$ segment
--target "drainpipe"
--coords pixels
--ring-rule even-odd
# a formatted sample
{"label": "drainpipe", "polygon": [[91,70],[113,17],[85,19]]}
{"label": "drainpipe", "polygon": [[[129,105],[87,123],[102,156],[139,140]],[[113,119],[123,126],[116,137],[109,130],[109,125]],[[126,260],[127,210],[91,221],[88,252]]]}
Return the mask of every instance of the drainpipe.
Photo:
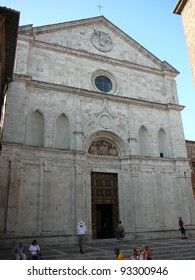
{"label": "drainpipe", "polygon": [[7,231],[7,225],[8,211],[8,207],[9,195],[10,189],[11,173],[11,160],[9,160],[8,171],[8,177],[7,188],[6,192],[7,191],[6,199],[5,208],[5,213],[4,228],[4,235]]}

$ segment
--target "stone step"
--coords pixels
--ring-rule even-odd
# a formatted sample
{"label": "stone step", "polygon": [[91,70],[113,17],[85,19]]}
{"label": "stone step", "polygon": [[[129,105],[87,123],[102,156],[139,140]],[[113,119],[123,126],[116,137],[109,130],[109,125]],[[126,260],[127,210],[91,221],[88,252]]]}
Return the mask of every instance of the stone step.
{"label": "stone step", "polygon": [[[113,249],[116,247],[120,248],[124,255],[127,260],[130,258],[130,249],[135,248],[140,249],[142,244],[148,244],[153,251],[153,260],[195,260],[195,239],[187,240],[173,239],[175,240],[144,240],[140,241],[140,240],[127,241],[123,244],[118,244],[116,240],[104,240],[96,242],[90,242],[85,245],[85,255],[80,255],[77,244],[59,245],[41,245],[42,259],[47,260],[110,260],[114,260],[115,258]],[[0,248],[0,260],[9,260],[14,259],[14,255],[12,253],[10,248]]]}

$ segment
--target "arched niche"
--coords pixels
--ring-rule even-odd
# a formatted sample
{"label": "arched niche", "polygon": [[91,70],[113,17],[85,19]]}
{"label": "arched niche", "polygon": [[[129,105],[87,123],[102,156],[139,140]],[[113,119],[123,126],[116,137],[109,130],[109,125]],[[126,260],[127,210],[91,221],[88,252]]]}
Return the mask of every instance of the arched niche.
{"label": "arched niche", "polygon": [[161,157],[169,157],[169,148],[167,135],[165,131],[163,131],[165,130],[161,128],[160,130],[159,128],[158,135],[158,139],[159,155]]}
{"label": "arched niche", "polygon": [[151,156],[151,147],[150,138],[149,134],[147,130],[143,125],[142,127],[140,127],[138,134],[139,142],[140,156]]}
{"label": "arched niche", "polygon": [[68,118],[63,114],[62,114],[56,119],[55,126],[55,148],[60,149],[69,149],[70,147],[70,131]]}
{"label": "arched niche", "polygon": [[30,114],[27,121],[27,125],[26,140],[26,145],[32,146],[41,147],[43,146],[44,136],[44,119],[42,113],[38,110],[31,112]]}

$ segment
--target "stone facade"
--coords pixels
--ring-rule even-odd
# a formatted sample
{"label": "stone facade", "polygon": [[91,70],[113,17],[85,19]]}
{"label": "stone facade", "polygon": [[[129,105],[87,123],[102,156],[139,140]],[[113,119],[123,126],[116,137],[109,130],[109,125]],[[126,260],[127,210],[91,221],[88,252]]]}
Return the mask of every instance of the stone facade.
{"label": "stone facade", "polygon": [[24,26],[19,29],[14,79],[9,88],[3,136],[2,154],[0,160],[1,184],[0,203],[0,229],[2,238],[31,237],[36,236],[57,242],[74,239],[75,225],[82,219],[87,224],[89,237],[95,238],[100,227],[98,220],[106,227],[103,212],[112,222],[110,234],[114,238],[114,231],[119,219],[123,221],[127,238],[148,238],[178,236],[178,217],[183,216],[189,234],[193,234],[195,219],[190,170],[186,150],[181,115],[182,106],[178,102],[175,78],[179,72],[166,62],[160,60],[102,16],[98,17],[39,27]]}
{"label": "stone facade", "polygon": [[182,20],[184,31],[187,48],[190,62],[192,73],[194,84],[195,86],[195,1],[193,0],[178,0],[173,12],[182,16]]}

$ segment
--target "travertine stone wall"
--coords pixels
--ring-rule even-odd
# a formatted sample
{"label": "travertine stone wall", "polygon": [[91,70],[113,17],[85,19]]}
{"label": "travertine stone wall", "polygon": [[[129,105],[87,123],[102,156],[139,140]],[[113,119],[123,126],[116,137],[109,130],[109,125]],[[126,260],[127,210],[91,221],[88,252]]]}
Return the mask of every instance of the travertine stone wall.
{"label": "travertine stone wall", "polygon": [[[74,238],[76,222],[84,219],[91,235],[92,231],[91,196],[91,172],[116,173],[118,178],[119,215],[126,228],[127,238],[137,237],[178,236],[177,218],[182,215],[186,224],[193,226],[195,217],[190,175],[182,124],[181,111],[183,107],[178,104],[178,100],[175,79],[178,72],[167,63],[161,61],[104,18],[101,17],[77,22],[72,25],[67,23],[45,27],[24,30],[18,35],[17,55],[14,80],[9,89],[3,138],[3,148],[0,160],[0,169],[2,181],[0,200],[0,231],[10,236],[42,236],[60,239],[61,237]],[[27,129],[31,112],[40,112],[43,119],[43,145],[39,147],[27,145]],[[55,146],[56,121],[60,115],[65,116],[69,126],[70,148],[58,150]],[[112,143],[118,155],[95,154],[89,153],[91,143],[104,140]],[[109,93],[100,92],[94,85],[95,73],[109,76],[113,83],[113,91]],[[144,128],[147,133],[152,153],[148,157],[140,155],[139,128]],[[163,131],[167,141],[167,157],[160,157],[158,138],[159,130]],[[94,35],[106,36],[107,45],[97,43],[90,38],[95,29],[100,31]],[[102,46],[109,48],[102,51]]]}

